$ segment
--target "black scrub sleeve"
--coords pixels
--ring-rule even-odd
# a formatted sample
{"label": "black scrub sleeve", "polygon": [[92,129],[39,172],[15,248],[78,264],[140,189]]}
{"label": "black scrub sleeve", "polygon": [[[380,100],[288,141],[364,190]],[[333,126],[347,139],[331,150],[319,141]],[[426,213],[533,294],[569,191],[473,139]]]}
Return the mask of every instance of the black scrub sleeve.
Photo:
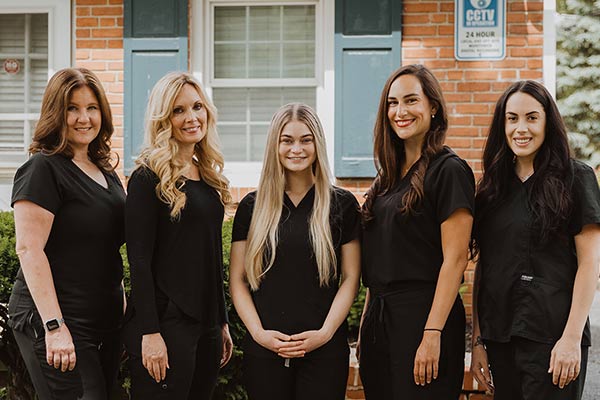
{"label": "black scrub sleeve", "polygon": [[146,334],[160,332],[159,320],[156,308],[155,288],[152,267],[152,263],[157,232],[157,225],[161,203],[156,194],[155,187],[159,179],[149,169],[141,168],[133,172],[128,184],[128,192],[125,210],[125,231],[132,289],[132,299],[135,312],[139,317],[141,333]]}
{"label": "black scrub sleeve", "polygon": [[359,238],[361,230],[360,219],[359,204],[354,195],[350,192],[346,190],[338,188],[335,188],[334,192],[336,202],[341,211],[342,219],[341,246],[353,240]]}
{"label": "black scrub sleeve", "polygon": [[256,196],[256,192],[251,192],[242,199],[239,204],[236,211],[232,232],[232,242],[243,241],[247,239],[249,229]]}
{"label": "black scrub sleeve", "polygon": [[596,224],[600,223],[600,192],[597,178],[592,168],[581,162],[573,160],[574,184],[573,182],[574,203],[572,224],[571,228],[573,236],[580,233],[584,226],[588,224]]}
{"label": "black scrub sleeve", "polygon": [[461,208],[467,209],[473,215],[474,208],[475,182],[473,173],[471,169],[465,161],[456,156],[450,156],[445,159],[437,171],[433,174],[429,185],[434,192],[436,217],[440,224],[450,217],[453,212]]}
{"label": "black scrub sleeve", "polygon": [[61,203],[61,195],[59,183],[60,177],[56,176],[56,171],[49,159],[50,156],[43,155],[42,153],[36,153],[24,164],[17,171],[14,179],[11,202],[11,207],[16,202],[20,200],[28,200],[40,206],[55,215],[60,207]]}

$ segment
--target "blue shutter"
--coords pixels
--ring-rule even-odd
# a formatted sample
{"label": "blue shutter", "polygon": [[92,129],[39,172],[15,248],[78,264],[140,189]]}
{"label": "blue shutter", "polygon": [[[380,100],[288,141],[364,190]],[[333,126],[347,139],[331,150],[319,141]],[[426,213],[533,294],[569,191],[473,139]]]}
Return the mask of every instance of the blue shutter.
{"label": "blue shutter", "polygon": [[125,0],[124,8],[124,160],[125,174],[129,175],[134,166],[134,162],[144,142],[144,116],[150,91],[158,79],[170,71],[188,71],[187,0]]}
{"label": "blue shutter", "polygon": [[367,2],[360,0],[336,0],[335,43],[335,176],[341,178],[375,177],[375,170],[373,159],[373,128],[381,91],[388,76],[401,65],[401,0],[375,0]]}

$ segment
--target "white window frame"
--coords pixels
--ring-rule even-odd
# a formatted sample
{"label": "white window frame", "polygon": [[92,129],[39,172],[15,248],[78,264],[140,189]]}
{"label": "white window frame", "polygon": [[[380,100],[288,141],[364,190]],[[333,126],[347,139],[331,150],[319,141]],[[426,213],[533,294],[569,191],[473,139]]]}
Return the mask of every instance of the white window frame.
{"label": "white window frame", "polygon": [[[11,4],[0,3],[0,14],[25,14],[48,13],[48,80],[56,71],[71,66],[71,0],[20,0]],[[27,151],[22,152],[11,152],[3,153],[0,162],[0,175],[12,177],[17,167],[27,159]],[[21,119],[22,113],[15,113],[0,115],[1,119]],[[37,120],[39,117],[39,113],[26,113],[26,118],[30,120]],[[27,137],[25,141],[26,148],[31,138]]]}
{"label": "white window frame", "polygon": [[[254,79],[250,82],[243,80],[250,87],[272,87],[291,86],[312,86],[316,88],[316,108],[324,129],[327,142],[327,151],[332,170],[334,157],[334,40],[334,1],[328,0],[255,0],[251,1],[229,0],[193,0],[192,7],[191,42],[190,46],[192,55],[191,60],[193,74],[202,82],[209,96],[212,96],[212,88],[215,83],[220,87],[233,87],[240,82],[234,79],[214,79],[212,70],[213,50],[213,24],[212,17],[214,7],[220,5],[243,6],[294,5],[314,5],[316,30],[315,43],[315,78],[291,79]],[[229,162],[225,161],[225,174],[229,179],[232,187],[254,187],[258,185],[262,162]]]}

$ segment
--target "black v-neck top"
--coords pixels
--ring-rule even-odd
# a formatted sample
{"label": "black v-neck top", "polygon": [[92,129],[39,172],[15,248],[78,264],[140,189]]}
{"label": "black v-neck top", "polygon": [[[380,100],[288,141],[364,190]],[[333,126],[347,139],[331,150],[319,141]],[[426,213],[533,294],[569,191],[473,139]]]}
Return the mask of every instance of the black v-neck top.
{"label": "black v-neck top", "polygon": [[158,180],[157,174],[146,168],[137,168],[129,180],[125,217],[126,237],[129,263],[131,268],[132,297],[125,319],[134,318],[141,334],[160,332],[158,309],[164,300],[170,300],[184,313],[209,328],[225,323],[227,319],[224,297],[222,253],[222,227],[224,207],[216,190],[203,181],[186,180],[181,190],[187,195],[186,203],[177,221],[170,218],[170,207],[158,198],[155,190]]}
{"label": "black v-neck top", "polygon": [[[481,221],[477,241],[480,251],[479,271],[480,281],[478,300],[478,312],[481,331],[483,339],[507,343],[513,335],[544,343],[553,344],[561,337],[568,318],[573,292],[573,287],[578,265],[574,238],[586,224],[600,224],[600,193],[596,176],[591,168],[581,162],[572,160],[574,176],[572,187],[574,201],[573,210],[568,223],[559,233],[554,233],[542,244],[536,238],[532,211],[528,200],[533,178],[522,183],[515,174],[509,185],[507,198],[495,208]],[[582,344],[590,345],[589,320],[583,332]]]}
{"label": "black v-neck top", "polygon": [[407,285],[418,285],[431,286],[436,284],[443,260],[440,225],[457,209],[463,208],[472,213],[474,206],[474,178],[471,168],[447,146],[430,162],[424,178],[424,195],[422,203],[413,214],[401,214],[400,209],[402,198],[410,187],[410,178],[415,169],[414,165],[396,187],[375,199],[373,210],[374,219],[367,224],[363,233],[363,260],[362,267],[364,284],[377,292],[388,292]]}
{"label": "black v-neck top", "polygon": [[[49,262],[60,307],[71,332],[84,332],[93,336],[117,329],[120,323],[122,314],[122,300],[121,283],[123,266],[119,250],[124,240],[124,227],[123,220],[125,193],[116,173],[104,173],[108,185],[106,189],[86,174],[69,159],[61,155],[47,155],[36,153],[16,172],[11,203],[27,199],[54,214],[52,227],[44,250]],[[20,308],[26,303],[34,305],[20,269],[13,290],[12,303]],[[12,323],[21,326],[16,315]]]}
{"label": "black v-neck top", "polygon": [[[286,334],[294,334],[309,330],[317,330],[322,327],[338,289],[339,281],[331,282],[329,287],[320,287],[317,265],[309,238],[309,224],[314,202],[315,191],[314,185],[296,207],[286,194],[278,232],[279,238],[274,265],[266,274],[257,291],[252,292],[252,298],[264,329],[277,330]],[[359,205],[354,195],[344,189],[334,188],[332,192],[330,222],[332,237],[338,261],[338,272],[341,267],[341,246],[359,237],[360,230]],[[239,204],[235,217],[232,238],[233,242],[246,240],[256,198],[256,191],[245,196]],[[347,336],[347,326],[344,322],[329,342],[304,357],[343,357],[348,353]],[[279,356],[257,344],[248,333],[244,341],[244,351],[255,356],[274,358]]]}

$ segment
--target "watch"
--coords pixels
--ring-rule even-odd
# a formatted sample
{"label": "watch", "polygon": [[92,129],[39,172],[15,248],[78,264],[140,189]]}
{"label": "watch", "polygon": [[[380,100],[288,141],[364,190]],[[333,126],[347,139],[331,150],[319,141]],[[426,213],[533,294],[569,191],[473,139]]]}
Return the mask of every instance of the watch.
{"label": "watch", "polygon": [[55,318],[45,321],[44,326],[46,331],[49,332],[57,329],[62,325],[64,324],[64,319],[62,318]]}

